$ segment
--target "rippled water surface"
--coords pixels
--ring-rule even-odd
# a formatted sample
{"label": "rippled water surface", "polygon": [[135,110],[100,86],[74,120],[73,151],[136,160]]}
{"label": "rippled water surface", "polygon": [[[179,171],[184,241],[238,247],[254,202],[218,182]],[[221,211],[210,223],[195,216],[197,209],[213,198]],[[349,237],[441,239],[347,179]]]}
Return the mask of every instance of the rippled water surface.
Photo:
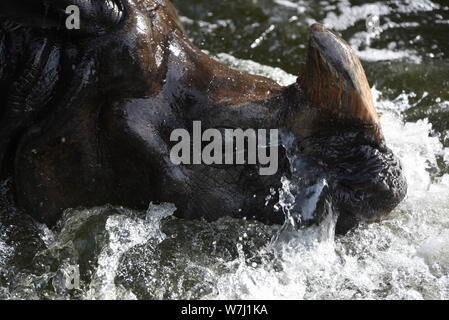
{"label": "rippled water surface", "polygon": [[[10,182],[4,181],[0,185],[0,298],[153,299],[269,298],[284,299],[449,299],[449,18],[449,5],[448,1],[410,0],[369,1],[240,0],[176,0],[175,4],[179,10],[189,35],[199,46],[225,63],[241,70],[268,76],[283,84],[291,84],[299,73],[301,63],[305,60],[308,24],[319,21],[336,30],[358,51],[370,82],[388,144],[402,160],[409,185],[408,197],[393,213],[389,219],[381,223],[360,226],[345,237],[333,237],[334,221],[328,219],[321,226],[301,231],[266,226],[257,222],[225,218],[212,223],[180,220],[173,217],[174,205],[150,205],[147,212],[137,212],[115,207],[92,208],[84,210],[68,210],[57,228],[51,230],[14,210],[6,194]],[[380,29],[375,33],[366,33],[365,17],[371,13],[380,15]],[[80,274],[80,288],[68,290],[65,281],[74,271]]]}

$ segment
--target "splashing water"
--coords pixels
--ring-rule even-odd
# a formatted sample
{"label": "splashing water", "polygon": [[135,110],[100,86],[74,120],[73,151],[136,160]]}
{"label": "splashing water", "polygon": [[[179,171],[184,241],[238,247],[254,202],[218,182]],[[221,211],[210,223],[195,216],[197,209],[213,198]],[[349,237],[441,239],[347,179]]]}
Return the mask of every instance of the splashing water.
{"label": "splashing water", "polygon": [[105,227],[109,239],[108,243],[102,250],[98,258],[98,265],[89,289],[85,298],[92,299],[115,299],[119,297],[130,298],[134,297],[131,292],[119,295],[114,281],[121,258],[125,253],[135,246],[149,242],[150,240],[158,244],[165,239],[165,235],[161,230],[161,220],[173,214],[176,209],[173,205],[168,204],[160,206],[156,206],[151,204],[144,219],[133,217],[133,213],[126,215],[115,215],[108,218]]}

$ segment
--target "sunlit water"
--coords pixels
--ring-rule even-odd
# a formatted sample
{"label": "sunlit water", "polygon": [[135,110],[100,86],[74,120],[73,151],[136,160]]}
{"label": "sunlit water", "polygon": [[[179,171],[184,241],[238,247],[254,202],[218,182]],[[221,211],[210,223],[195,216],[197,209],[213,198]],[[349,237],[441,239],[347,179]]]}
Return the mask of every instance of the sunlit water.
{"label": "sunlit water", "polygon": [[[380,41],[383,31],[373,37],[354,27],[371,9],[366,5],[346,2],[323,1],[322,8],[313,8],[312,2],[290,0],[253,1],[264,11],[284,17],[290,24],[310,22],[317,16],[342,33],[354,28],[346,37],[363,59],[371,83],[375,84],[373,91],[387,143],[401,159],[409,186],[408,196],[386,221],[359,227],[344,237],[334,237],[335,221],[328,217],[320,226],[298,231],[288,227],[270,227],[257,222],[224,218],[215,222],[178,220],[171,215],[176,209],[172,204],[150,205],[147,212],[135,212],[124,208],[106,207],[83,210],[68,210],[57,228],[50,230],[15,210],[6,195],[10,182],[3,182],[0,187],[0,298],[17,299],[29,298],[84,299],[385,299],[449,299],[449,149],[445,148],[449,126],[446,119],[449,106],[447,82],[424,83],[423,78],[411,79],[414,73],[431,72],[437,80],[443,67],[447,67],[446,49],[440,47],[428,50],[400,44],[396,41]],[[285,85],[292,83],[296,77],[278,68],[261,65],[244,52],[241,57],[252,60],[238,59],[235,52],[219,54],[213,46],[203,46],[224,63],[244,71],[268,76]],[[448,22],[447,7],[428,1],[392,1],[395,5],[378,4],[380,15],[404,14],[428,12],[447,12],[439,20]],[[197,31],[214,32],[221,28],[231,28],[228,20],[203,14],[216,24],[201,20],[205,1],[191,1],[197,4],[197,15],[183,18],[184,23],[199,27],[191,32],[194,40],[199,42]],[[270,44],[270,37],[280,28],[275,18],[269,18],[259,34],[242,32],[248,39],[247,46],[256,50]],[[404,81],[393,85],[389,82],[396,64],[403,67]],[[288,206],[290,181],[283,180],[281,211]],[[71,289],[65,281],[77,269],[80,275],[80,287]],[[258,60],[291,71],[289,65],[268,61],[272,55],[266,53]],[[440,51],[444,53],[438,59],[429,61],[428,53]],[[402,32],[415,28],[402,22],[395,22]],[[428,65],[441,67],[428,71]],[[414,81],[422,81],[421,89]],[[275,52],[277,42],[271,41]],[[285,30],[287,39],[291,31]],[[180,11],[187,15],[189,10]]]}

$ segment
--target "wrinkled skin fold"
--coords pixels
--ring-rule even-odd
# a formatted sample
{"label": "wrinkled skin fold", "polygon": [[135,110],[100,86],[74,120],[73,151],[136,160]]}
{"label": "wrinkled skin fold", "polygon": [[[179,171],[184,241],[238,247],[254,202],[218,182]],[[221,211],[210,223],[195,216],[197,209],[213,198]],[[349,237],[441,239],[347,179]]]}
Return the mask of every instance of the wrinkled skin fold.
{"label": "wrinkled skin fold", "polygon": [[[267,78],[245,74],[222,65],[199,50],[188,39],[169,0],[2,0],[0,7],[0,166],[2,178],[12,177],[16,203],[37,219],[51,226],[56,223],[65,209],[110,204],[145,209],[151,201],[176,203],[178,216],[188,219],[197,218],[216,219],[222,216],[255,218],[267,223],[283,223],[285,216],[272,208],[278,200],[277,195],[266,201],[271,189],[279,190],[283,176],[297,182],[299,200],[301,192],[321,179],[326,181],[313,214],[307,218],[301,215],[300,200],[297,207],[299,226],[305,226],[320,222],[329,210],[338,215],[338,232],[344,233],[361,221],[377,221],[388,215],[406,195],[406,185],[400,163],[386,146],[363,68],[355,54],[339,36],[320,25],[310,27],[309,54],[297,83],[284,88]],[[174,166],[170,160],[170,132],[181,127],[192,132],[192,122],[200,119],[204,128],[281,129],[294,138],[293,148],[279,150],[279,171],[273,176],[260,176],[256,165],[225,166],[189,165]],[[65,30],[65,8],[72,4],[80,6],[81,30]],[[291,158],[300,159],[297,171]]]}

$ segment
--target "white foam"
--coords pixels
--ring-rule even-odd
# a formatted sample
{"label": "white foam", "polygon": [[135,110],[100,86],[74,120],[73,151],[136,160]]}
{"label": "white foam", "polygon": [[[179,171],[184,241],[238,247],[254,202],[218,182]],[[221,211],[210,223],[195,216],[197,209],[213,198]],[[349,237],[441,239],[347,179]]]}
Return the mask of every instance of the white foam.
{"label": "white foam", "polygon": [[381,2],[377,2],[368,4],[364,4],[359,6],[351,6],[349,1],[345,0],[339,2],[337,6],[341,14],[337,14],[333,11],[328,13],[322,22],[328,27],[337,30],[344,30],[352,26],[358,22],[358,21],[365,20],[369,14],[374,14],[378,16],[390,14],[391,8],[386,4]]}
{"label": "white foam", "polygon": [[357,55],[363,60],[372,62],[379,61],[397,60],[402,59],[408,59],[416,63],[420,63],[421,59],[412,52],[404,50],[405,51],[394,51],[386,49],[367,48],[361,51],[357,50]]}
{"label": "white foam", "polygon": [[221,62],[229,66],[237,69],[244,72],[248,72],[257,75],[268,77],[276,81],[281,85],[286,86],[291,84],[296,81],[296,76],[289,74],[283,70],[279,68],[275,68],[268,66],[262,65],[256,62],[249,60],[239,59],[229,54],[221,53],[217,55],[217,59]]}

